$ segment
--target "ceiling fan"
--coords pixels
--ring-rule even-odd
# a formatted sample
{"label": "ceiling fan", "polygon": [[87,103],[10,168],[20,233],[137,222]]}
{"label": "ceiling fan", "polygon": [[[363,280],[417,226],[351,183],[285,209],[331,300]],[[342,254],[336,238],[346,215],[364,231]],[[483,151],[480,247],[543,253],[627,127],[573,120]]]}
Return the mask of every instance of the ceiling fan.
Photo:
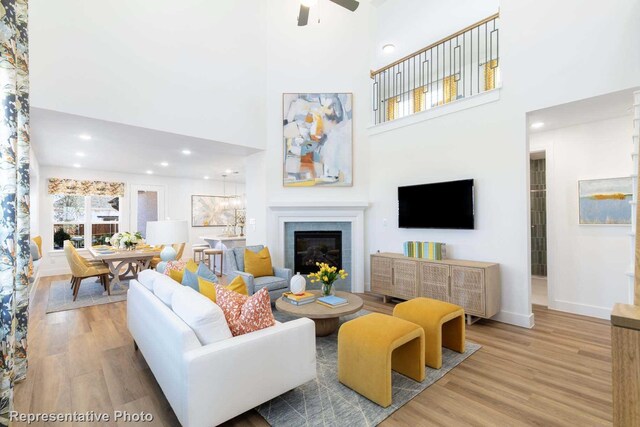
{"label": "ceiling fan", "polygon": [[[308,22],[310,7],[317,3],[317,0],[301,0],[301,4],[298,19],[298,26],[306,26]],[[328,0],[353,12],[358,8],[359,2],[355,0]]]}

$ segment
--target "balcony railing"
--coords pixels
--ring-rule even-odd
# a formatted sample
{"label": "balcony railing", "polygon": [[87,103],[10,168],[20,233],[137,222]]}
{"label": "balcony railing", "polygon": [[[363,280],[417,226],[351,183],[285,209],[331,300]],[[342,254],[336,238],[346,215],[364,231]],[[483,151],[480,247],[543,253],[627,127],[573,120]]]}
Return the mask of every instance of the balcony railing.
{"label": "balcony railing", "polygon": [[447,104],[456,100],[470,97],[500,87],[499,60],[499,12],[380,69],[371,72],[374,123],[378,124]]}

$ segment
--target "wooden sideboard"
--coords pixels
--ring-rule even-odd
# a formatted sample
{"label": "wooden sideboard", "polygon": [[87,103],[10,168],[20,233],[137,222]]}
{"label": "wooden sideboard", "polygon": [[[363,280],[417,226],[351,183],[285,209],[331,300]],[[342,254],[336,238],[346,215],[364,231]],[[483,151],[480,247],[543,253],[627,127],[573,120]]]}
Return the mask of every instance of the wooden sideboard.
{"label": "wooden sideboard", "polygon": [[445,260],[439,261],[406,257],[400,254],[392,253],[376,253],[371,255],[371,291],[383,295],[385,302],[388,297],[393,297],[406,300],[418,297],[426,297],[452,303],[463,307],[469,323],[473,317],[480,318],[490,318],[499,312],[501,294],[499,264],[458,260]]}

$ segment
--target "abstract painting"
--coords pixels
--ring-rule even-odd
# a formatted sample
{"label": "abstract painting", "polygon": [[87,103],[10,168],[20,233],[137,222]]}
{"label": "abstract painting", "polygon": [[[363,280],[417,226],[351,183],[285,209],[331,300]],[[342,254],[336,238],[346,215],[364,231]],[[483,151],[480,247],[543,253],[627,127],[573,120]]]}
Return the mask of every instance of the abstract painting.
{"label": "abstract painting", "polygon": [[284,187],[336,186],[351,186],[353,182],[352,171],[352,122],[352,107],[353,95],[349,93],[307,93],[303,94],[283,94],[283,105]]}
{"label": "abstract painting", "polygon": [[633,185],[631,178],[612,178],[610,179],[603,179],[585,180],[579,181],[579,223],[583,225],[631,225],[631,206],[629,202],[632,200]]}
{"label": "abstract painting", "polygon": [[192,195],[192,227],[209,227],[235,225],[235,209],[229,205],[230,198],[225,196]]}

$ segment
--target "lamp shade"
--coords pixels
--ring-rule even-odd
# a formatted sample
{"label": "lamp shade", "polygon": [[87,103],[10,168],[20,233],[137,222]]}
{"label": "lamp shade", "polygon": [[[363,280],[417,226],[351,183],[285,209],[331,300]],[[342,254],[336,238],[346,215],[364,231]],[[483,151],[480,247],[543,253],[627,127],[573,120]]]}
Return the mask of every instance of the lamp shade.
{"label": "lamp shade", "polygon": [[169,220],[165,221],[151,221],[147,222],[146,231],[146,243],[153,245],[168,245],[180,243],[185,243],[189,240],[188,223],[186,220]]}

